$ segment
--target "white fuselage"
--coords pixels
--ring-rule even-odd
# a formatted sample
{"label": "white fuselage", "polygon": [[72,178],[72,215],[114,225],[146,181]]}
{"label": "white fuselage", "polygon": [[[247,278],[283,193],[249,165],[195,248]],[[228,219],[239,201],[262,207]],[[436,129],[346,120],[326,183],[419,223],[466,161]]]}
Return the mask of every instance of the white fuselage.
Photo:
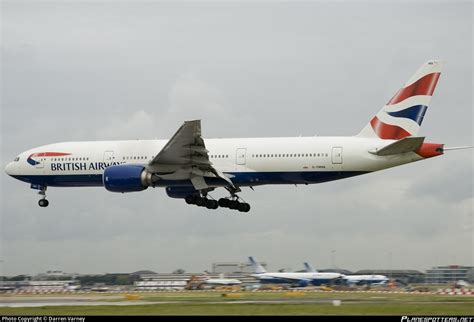
{"label": "white fuselage", "polygon": [[281,272],[275,273],[263,273],[253,274],[252,276],[258,279],[261,283],[272,284],[304,284],[304,286],[309,285],[317,285],[328,284],[336,282],[338,279],[342,279],[344,275],[337,273],[327,273],[305,272],[287,272],[289,273]]}
{"label": "white fuselage", "polygon": [[204,280],[204,282],[202,283],[209,285],[239,285],[243,283],[239,280],[235,279],[217,278],[211,278]]}
{"label": "white fuselage", "polygon": [[366,284],[383,284],[388,282],[389,280],[386,276],[382,275],[345,275],[344,280],[349,284],[357,284],[361,283]]}
{"label": "white fuselage", "polygon": [[[371,138],[349,137],[291,137],[284,138],[205,139],[206,148],[209,152],[209,160],[215,168],[226,174],[237,186],[251,186],[267,184],[309,184],[330,181],[379,170],[423,159],[416,152],[411,152],[388,156],[379,156],[367,152],[387,145],[395,141]],[[68,142],[46,145],[23,152],[18,156],[16,161],[7,164],[6,173],[18,179],[35,185],[46,186],[103,186],[102,176],[107,165],[134,164],[146,166],[166,144],[167,140],[133,140],[124,141]],[[184,186],[192,184],[188,180],[184,180],[177,174],[163,174],[162,179],[156,182],[156,186]],[[220,186],[223,182],[215,182],[214,186]]]}

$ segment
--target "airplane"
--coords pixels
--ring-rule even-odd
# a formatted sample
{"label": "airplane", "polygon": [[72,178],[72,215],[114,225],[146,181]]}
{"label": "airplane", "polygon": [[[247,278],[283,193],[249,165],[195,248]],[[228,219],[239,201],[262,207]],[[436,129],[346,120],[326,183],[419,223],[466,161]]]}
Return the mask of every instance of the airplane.
{"label": "airplane", "polygon": [[217,286],[228,285],[230,286],[243,284],[242,283],[240,280],[236,279],[224,278],[223,274],[220,274],[219,278],[209,278],[209,277],[203,280],[203,283],[206,285]]}
{"label": "airplane", "polygon": [[[169,197],[183,199],[189,204],[214,209],[221,207],[248,212],[251,206],[238,195],[242,188],[266,185],[305,185],[327,182],[365,174],[441,155],[447,150],[461,149],[469,147],[445,148],[443,144],[425,142],[425,138],[417,135],[441,73],[442,61],[429,61],[422,66],[357,135],[348,137],[286,137],[262,138],[203,139],[200,120],[186,121],[169,140],[136,140],[124,141],[72,142],[55,143],[34,148],[21,153],[5,167],[6,173],[12,177],[30,184],[30,188],[39,190],[41,197],[38,203],[40,207],[47,207],[46,191],[48,187],[103,187],[110,192],[125,193],[142,191],[150,187],[164,187]],[[209,193],[217,188],[225,188],[230,195],[215,201]]]}
{"label": "airplane", "polygon": [[[343,282],[349,285],[384,285],[388,283],[389,279],[387,276],[381,275],[348,275],[344,274],[342,278]],[[306,272],[318,272],[313,266],[306,262],[304,264]]]}
{"label": "airplane", "polygon": [[260,283],[265,284],[291,284],[295,286],[303,287],[311,285],[315,285],[317,286],[325,284],[339,284],[344,275],[339,273],[329,273],[307,272],[284,272],[268,273],[253,257],[248,257],[254,272],[251,276],[259,280]]}
{"label": "airplane", "polygon": [[192,276],[190,280],[189,279],[189,284],[188,288],[192,289],[207,288],[213,288],[221,286],[235,286],[243,284],[240,280],[236,279],[224,278],[224,274],[220,274],[219,278],[214,278],[207,276]]}

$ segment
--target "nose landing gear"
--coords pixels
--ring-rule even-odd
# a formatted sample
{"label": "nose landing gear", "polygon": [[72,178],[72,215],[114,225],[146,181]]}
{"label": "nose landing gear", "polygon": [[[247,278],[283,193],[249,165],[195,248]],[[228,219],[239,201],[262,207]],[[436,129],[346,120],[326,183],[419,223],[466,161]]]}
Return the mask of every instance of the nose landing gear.
{"label": "nose landing gear", "polygon": [[40,191],[37,193],[43,197],[38,201],[38,205],[41,207],[46,207],[49,205],[49,201],[46,198],[46,193],[47,187],[45,186],[32,186],[34,185],[30,186],[35,189],[39,189]]}

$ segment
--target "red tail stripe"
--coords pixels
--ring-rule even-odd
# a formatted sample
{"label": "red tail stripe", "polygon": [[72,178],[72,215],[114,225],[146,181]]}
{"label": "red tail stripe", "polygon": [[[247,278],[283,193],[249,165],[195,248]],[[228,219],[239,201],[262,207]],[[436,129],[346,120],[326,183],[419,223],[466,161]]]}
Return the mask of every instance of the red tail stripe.
{"label": "red tail stripe", "polygon": [[437,84],[440,74],[441,73],[437,72],[426,75],[418,80],[412,84],[399,90],[387,104],[387,105],[391,105],[396,104],[410,97],[418,95],[427,95],[431,96],[433,93]]}
{"label": "red tail stripe", "polygon": [[402,128],[394,125],[390,125],[382,122],[375,116],[370,122],[371,125],[376,134],[382,139],[393,139],[398,140],[406,137],[411,135],[411,134]]}

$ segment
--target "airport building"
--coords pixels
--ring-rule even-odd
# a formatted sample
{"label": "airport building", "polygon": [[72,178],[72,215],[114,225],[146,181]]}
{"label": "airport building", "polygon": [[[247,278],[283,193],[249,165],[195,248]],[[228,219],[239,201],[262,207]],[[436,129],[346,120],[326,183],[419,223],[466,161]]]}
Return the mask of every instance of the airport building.
{"label": "airport building", "polygon": [[434,267],[426,271],[425,283],[430,284],[434,284],[453,283],[461,280],[470,283],[474,283],[474,266],[469,266],[451,265],[449,266],[444,266]]}
{"label": "airport building", "polygon": [[35,281],[28,280],[23,281],[5,281],[0,284],[0,290],[6,291],[11,290],[20,290],[26,292],[46,292],[44,293],[51,292],[73,291],[78,290],[80,286],[78,282],[74,280],[33,280]]}

